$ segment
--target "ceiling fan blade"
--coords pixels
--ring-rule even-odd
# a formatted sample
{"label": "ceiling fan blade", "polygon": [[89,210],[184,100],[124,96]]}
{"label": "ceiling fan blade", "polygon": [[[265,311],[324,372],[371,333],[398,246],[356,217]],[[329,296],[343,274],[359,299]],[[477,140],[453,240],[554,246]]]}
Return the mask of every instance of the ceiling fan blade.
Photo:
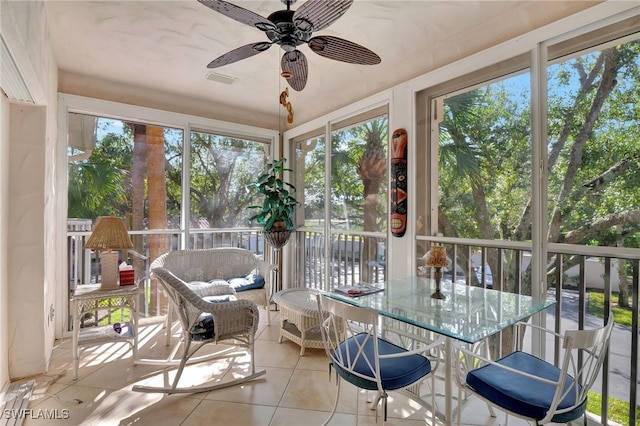
{"label": "ceiling fan blade", "polygon": [[244,24],[258,28],[262,31],[275,30],[277,29],[273,23],[267,19],[251,11],[222,0],[197,0],[202,4],[210,8],[215,11]]}
{"label": "ceiling fan blade", "polygon": [[330,36],[318,36],[311,38],[308,42],[310,49],[314,52],[322,56],[339,61],[356,64],[373,65],[381,63],[381,58],[372,51],[360,45],[350,41],[336,37]]}
{"label": "ceiling fan blade", "polygon": [[265,42],[259,42],[257,43],[252,43],[235,49],[224,54],[212,61],[207,66],[207,68],[215,68],[236,62],[240,60],[248,58],[266,50],[271,46],[271,43]]}
{"label": "ceiling fan blade", "polygon": [[289,73],[292,75],[287,78],[287,82],[294,90],[299,91],[303,90],[306,85],[308,74],[308,66],[306,56],[298,50],[295,50],[291,52],[285,52],[281,61],[281,68],[283,72]]}
{"label": "ceiling fan blade", "polygon": [[293,23],[300,29],[308,32],[321,30],[327,27],[343,15],[349,8],[353,2],[353,0],[309,0],[298,8],[293,15]]}

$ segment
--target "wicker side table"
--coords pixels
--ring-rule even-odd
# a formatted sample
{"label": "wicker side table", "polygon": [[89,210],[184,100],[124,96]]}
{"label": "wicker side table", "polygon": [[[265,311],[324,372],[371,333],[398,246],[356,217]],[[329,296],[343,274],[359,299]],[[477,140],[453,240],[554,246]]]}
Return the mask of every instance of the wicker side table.
{"label": "wicker side table", "polygon": [[280,291],[274,294],[273,301],[280,307],[280,327],[279,344],[286,338],[301,346],[300,356],[304,354],[306,348],[323,348],[322,338],[319,326],[318,313],[316,294],[321,293],[317,290],[304,288],[293,288]]}
{"label": "wicker side table", "polygon": [[[96,345],[108,342],[125,341],[131,346],[134,361],[137,357],[138,335],[138,321],[137,300],[142,290],[135,285],[122,286],[106,290],[100,290],[100,284],[85,284],[77,287],[70,301],[72,313],[73,328],[72,337],[73,380],[78,379],[78,370],[81,347]],[[93,312],[96,317],[99,310],[104,310],[108,312],[109,325],[80,329],[81,318],[84,314]],[[114,331],[113,326],[112,316],[125,314],[121,311],[127,307],[130,311],[130,319],[120,327],[127,330],[120,335]]]}

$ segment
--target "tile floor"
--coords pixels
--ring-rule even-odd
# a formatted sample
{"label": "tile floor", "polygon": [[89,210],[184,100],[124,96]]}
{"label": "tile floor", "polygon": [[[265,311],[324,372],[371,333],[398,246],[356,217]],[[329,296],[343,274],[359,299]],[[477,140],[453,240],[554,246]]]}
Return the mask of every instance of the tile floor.
{"label": "tile floor", "polygon": [[[331,408],[336,390],[335,383],[329,381],[326,354],[321,350],[308,348],[304,356],[299,355],[299,347],[288,341],[278,344],[279,319],[277,311],[272,311],[270,327],[263,319],[260,325],[256,346],[256,369],[265,369],[267,374],[249,383],[219,390],[194,394],[176,394],[168,396],[163,394],[132,392],[132,385],[139,384],[161,383],[163,378],[159,366],[133,365],[131,352],[126,343],[116,343],[86,348],[82,351],[78,380],[72,380],[71,343],[69,338],[58,341],[54,351],[50,372],[46,375],[38,377],[29,406],[33,413],[50,416],[53,412],[58,419],[42,419],[33,414],[25,419],[24,425],[122,425],[183,426],[198,425],[279,426],[320,425],[325,421]],[[340,404],[330,425],[376,425],[375,411],[369,409],[365,393],[343,382]],[[431,413],[414,402],[395,393],[390,393],[387,425],[432,425]],[[168,353],[161,320],[141,319],[139,353],[141,358],[166,357]],[[496,420],[490,417],[486,406],[475,399],[469,403],[463,412],[462,425],[489,425],[505,422],[500,414]],[[183,376],[184,380],[200,380],[217,372],[225,362],[195,364],[186,368]],[[517,419],[510,418],[510,425],[524,424]],[[444,408],[444,401],[439,397],[439,405]]]}

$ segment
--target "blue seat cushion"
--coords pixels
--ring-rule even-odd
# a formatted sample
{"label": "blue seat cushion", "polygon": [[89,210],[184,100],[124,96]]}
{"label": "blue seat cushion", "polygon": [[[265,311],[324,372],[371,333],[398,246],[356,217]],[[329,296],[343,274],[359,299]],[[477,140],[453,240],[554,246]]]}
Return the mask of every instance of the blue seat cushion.
{"label": "blue seat cushion", "polygon": [[[414,383],[431,372],[431,363],[425,356],[415,354],[400,358],[380,359],[380,367],[381,381],[383,388],[388,390],[401,389]],[[352,370],[371,378],[370,380],[362,378],[342,368],[334,362],[334,366],[339,375],[347,381],[362,389],[377,390],[377,385],[374,378],[374,374],[364,358],[360,357]],[[348,345],[349,355],[353,360],[357,352],[356,340],[361,344],[367,338],[367,333],[360,333],[344,341],[335,350],[340,351],[346,360]],[[380,355],[385,355],[406,352],[408,350],[382,339],[378,339],[378,350]],[[365,344],[364,352],[373,367],[374,353],[373,339],[369,338]]]}
{"label": "blue seat cushion", "polygon": [[[214,319],[212,313],[201,313],[198,320],[190,330],[191,339],[195,341],[202,341],[211,339],[215,337],[214,328]],[[220,296],[211,296],[203,297],[204,300],[215,303],[230,302],[228,301],[237,300],[234,295],[222,295]]]}
{"label": "blue seat cushion", "polygon": [[[468,385],[485,398],[493,403],[510,411],[533,419],[540,420],[545,416],[551,404],[556,390],[556,386],[544,383],[513,373],[494,365],[488,364],[468,372],[466,380]],[[555,366],[527,353],[516,351],[497,361],[497,363],[539,377],[555,381],[559,379],[561,371]],[[582,416],[586,408],[586,399],[582,404],[567,413],[559,414],[553,417],[552,422],[566,423]],[[569,408],[575,404],[575,392],[571,392],[560,402],[558,409]],[[574,377],[568,376],[565,385],[565,390],[573,385]]]}
{"label": "blue seat cushion", "polygon": [[263,288],[265,284],[265,280],[262,276],[252,273],[245,276],[226,278],[225,280],[233,287],[236,292],[239,292],[254,289],[258,289]]}

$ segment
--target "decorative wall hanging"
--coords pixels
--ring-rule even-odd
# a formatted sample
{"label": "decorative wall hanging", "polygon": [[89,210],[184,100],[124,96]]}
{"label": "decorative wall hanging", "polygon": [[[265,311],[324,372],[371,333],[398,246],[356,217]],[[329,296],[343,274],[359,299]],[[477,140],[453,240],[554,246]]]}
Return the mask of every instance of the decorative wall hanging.
{"label": "decorative wall hanging", "polygon": [[291,104],[287,99],[288,95],[289,97],[288,89],[289,88],[285,88],[285,90],[281,92],[279,99],[280,104],[288,111],[287,121],[289,124],[293,123],[294,115],[293,108]]}
{"label": "decorative wall hanging", "polygon": [[392,133],[391,154],[391,212],[390,219],[392,236],[401,237],[405,234],[407,219],[407,135],[406,129],[397,129]]}

